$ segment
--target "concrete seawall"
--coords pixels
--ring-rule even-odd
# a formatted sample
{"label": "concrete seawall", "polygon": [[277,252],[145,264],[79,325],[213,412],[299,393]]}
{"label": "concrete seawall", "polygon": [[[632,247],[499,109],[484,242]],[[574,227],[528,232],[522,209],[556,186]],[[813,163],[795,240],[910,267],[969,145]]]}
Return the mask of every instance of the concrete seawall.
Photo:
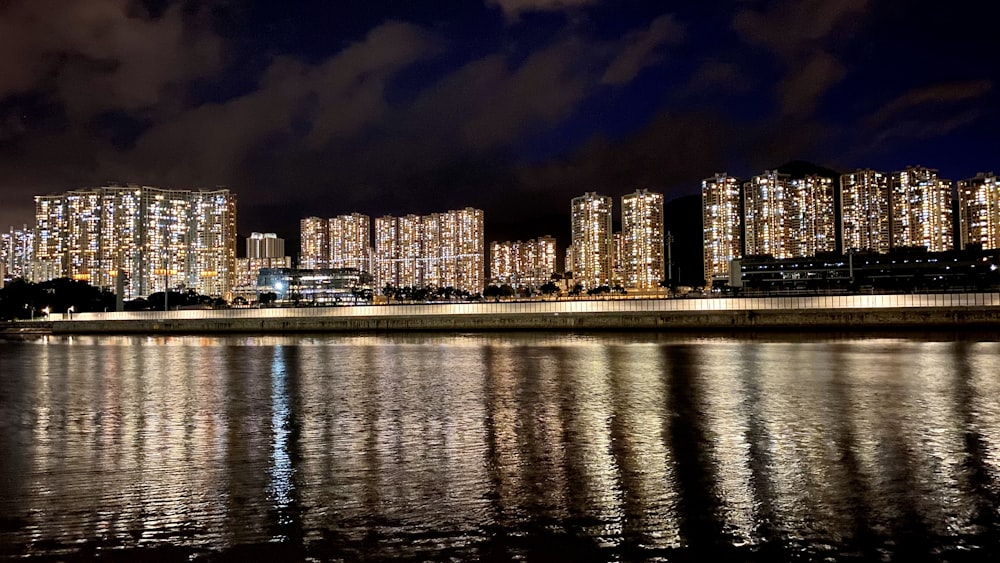
{"label": "concrete seawall", "polygon": [[970,293],[958,294],[849,295],[782,297],[675,299],[543,300],[519,302],[492,302],[333,307],[310,307],[294,309],[241,309],[196,311],[84,313],[68,316],[54,315],[42,322],[17,322],[0,329],[3,334],[47,333],[60,334],[108,333],[112,334],[342,332],[539,330],[544,331],[646,330],[665,331],[734,330],[967,329],[1000,329],[1000,293]]}
{"label": "concrete seawall", "polygon": [[538,314],[436,315],[369,317],[328,317],[164,319],[102,320],[70,320],[52,323],[52,334],[113,333],[274,333],[299,332],[469,331],[541,330],[554,331],[623,330],[728,330],[857,329],[1000,328],[1000,308],[922,308],[912,309],[760,310],[727,311]]}

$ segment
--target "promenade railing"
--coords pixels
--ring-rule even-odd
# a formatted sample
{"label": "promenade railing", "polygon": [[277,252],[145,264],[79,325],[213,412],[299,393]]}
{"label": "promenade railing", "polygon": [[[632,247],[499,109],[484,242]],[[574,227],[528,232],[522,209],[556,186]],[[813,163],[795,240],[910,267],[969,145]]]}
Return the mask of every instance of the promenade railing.
{"label": "promenade railing", "polygon": [[[185,319],[210,319],[332,317],[389,317],[445,315],[575,314],[582,313],[628,313],[768,310],[868,309],[891,308],[962,307],[1000,307],[1000,292],[978,293],[842,295],[775,297],[631,299],[538,299],[518,301],[490,301],[447,303],[400,303],[396,304],[320,307],[290,307],[205,310],[143,311],[92,313],[73,313],[72,320]],[[50,321],[71,320],[67,315],[50,315]]]}

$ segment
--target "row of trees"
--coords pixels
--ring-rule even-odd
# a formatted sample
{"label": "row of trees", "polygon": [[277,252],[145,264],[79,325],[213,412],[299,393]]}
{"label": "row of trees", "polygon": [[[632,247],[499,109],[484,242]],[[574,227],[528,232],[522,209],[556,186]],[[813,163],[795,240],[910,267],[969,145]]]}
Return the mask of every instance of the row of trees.
{"label": "row of trees", "polygon": [[457,289],[451,286],[440,288],[428,286],[422,287],[413,287],[407,286],[401,287],[397,287],[387,283],[382,290],[382,294],[391,300],[400,301],[422,301],[437,300],[441,301],[464,300],[473,300],[481,298],[478,294],[473,294],[467,290]]}
{"label": "row of trees", "polygon": [[[107,289],[99,289],[86,282],[67,278],[58,278],[38,283],[30,282],[17,278],[0,289],[0,321],[41,318],[50,313],[67,313],[71,308],[75,312],[91,312],[114,311],[117,305],[115,294]],[[219,308],[229,306],[223,299],[201,295],[192,290],[184,292],[175,291],[154,293],[146,298],[139,298],[124,302],[124,310],[161,310],[183,308]]]}
{"label": "row of trees", "polygon": [[115,309],[116,299],[114,293],[96,288],[86,282],[65,278],[58,278],[39,283],[28,282],[22,279],[15,279],[0,290],[0,320],[29,319],[43,317],[48,313],[65,313],[71,309],[76,312],[95,312]]}

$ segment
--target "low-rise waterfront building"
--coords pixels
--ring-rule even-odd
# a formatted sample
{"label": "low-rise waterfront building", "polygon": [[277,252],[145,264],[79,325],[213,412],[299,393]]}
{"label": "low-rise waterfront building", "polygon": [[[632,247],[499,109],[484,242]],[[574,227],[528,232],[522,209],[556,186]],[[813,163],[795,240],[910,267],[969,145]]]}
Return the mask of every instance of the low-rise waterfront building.
{"label": "low-rise waterfront building", "polygon": [[777,259],[767,256],[749,256],[733,261],[729,286],[743,292],[897,292],[959,290],[1000,290],[1000,249],[985,250],[974,245],[964,250],[929,252],[920,247],[894,250],[887,253],[851,253],[844,255],[833,253],[808,257]]}
{"label": "low-rise waterfront building", "polygon": [[270,268],[260,270],[257,283],[257,302],[261,305],[292,306],[312,305],[319,306],[371,303],[373,294],[373,279],[370,273],[354,268],[320,269]]}

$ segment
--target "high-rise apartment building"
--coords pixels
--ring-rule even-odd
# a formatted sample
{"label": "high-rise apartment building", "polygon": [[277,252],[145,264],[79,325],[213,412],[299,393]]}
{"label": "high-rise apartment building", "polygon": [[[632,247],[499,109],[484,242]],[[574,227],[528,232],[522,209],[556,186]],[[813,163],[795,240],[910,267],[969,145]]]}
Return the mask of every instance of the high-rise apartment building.
{"label": "high-rise apartment building", "polygon": [[556,246],[555,239],[549,235],[525,242],[519,241],[492,242],[491,247],[491,283],[499,285],[508,284],[514,287],[538,288],[549,281],[556,268]]}
{"label": "high-rise apartment building", "polygon": [[742,199],[741,184],[738,179],[723,173],[718,173],[713,177],[702,180],[702,202],[704,254],[704,277],[709,286],[715,281],[729,280],[730,261],[743,255],[742,214]]}
{"label": "high-rise apartment building", "polygon": [[779,259],[792,257],[792,249],[789,243],[788,231],[790,210],[789,199],[791,188],[791,179],[789,175],[767,170],[764,174],[755,176],[745,184],[743,193],[745,220],[745,255],[769,255]]}
{"label": "high-rise apartment building", "polygon": [[18,278],[31,279],[32,275],[32,267],[34,252],[34,231],[25,225],[22,229],[9,228],[9,232],[0,233],[0,267],[2,271],[0,277],[8,279]]}
{"label": "high-rise apartment building", "polygon": [[745,244],[745,255],[769,255],[779,259],[810,256],[820,253],[836,251],[835,189],[833,180],[822,176],[810,175],[797,179],[776,171],[767,171],[744,184]]}
{"label": "high-rise apartment building", "polygon": [[581,196],[571,200],[571,236],[573,252],[573,272],[574,282],[582,285],[585,290],[611,284],[613,275],[612,262],[612,197],[602,196],[592,192],[588,192]]}
{"label": "high-rise apartment building", "polygon": [[375,218],[375,229],[373,250],[375,269],[375,286],[380,290],[386,286],[403,287],[399,282],[398,263],[395,258],[398,254],[397,246],[398,238],[398,222],[395,216],[384,216]]}
{"label": "high-rise apartment building", "polygon": [[317,269],[329,267],[330,249],[329,221],[314,216],[300,219],[300,243],[299,266],[303,269]]}
{"label": "high-rise apartment building", "polygon": [[235,263],[236,197],[227,189],[207,191],[167,190],[147,186],[127,185],[78,190],[56,195],[36,196],[36,240],[33,278],[37,281],[58,276],[67,276],[99,287],[114,288],[120,271],[125,278],[125,298],[142,296],[167,289],[190,289],[204,294],[227,297],[234,281]]}
{"label": "high-rise apartment building", "polygon": [[402,217],[386,216],[376,218],[374,256],[376,279],[375,284],[380,290],[387,285],[398,287],[448,287],[480,294],[485,286],[484,258],[485,252],[483,212],[477,209],[467,208],[422,216],[408,215]]}
{"label": "high-rise apartment building", "polygon": [[891,243],[893,247],[926,247],[931,253],[954,249],[952,201],[952,190],[951,181],[938,178],[938,170],[911,166],[902,171],[893,173],[891,180]]}
{"label": "high-rise apartment building", "polygon": [[329,219],[329,239],[328,243],[329,253],[329,268],[353,268],[366,272],[371,272],[371,221],[368,216],[357,213],[342,215]]}
{"label": "high-rise apartment building", "polygon": [[968,244],[981,244],[984,249],[995,249],[1000,248],[1000,183],[995,173],[979,173],[976,177],[958,182],[958,195],[959,199],[961,243],[963,248]]}
{"label": "high-rise apartment building", "polygon": [[835,190],[833,179],[822,176],[808,175],[802,178],[792,180],[786,202],[786,247],[792,257],[803,257],[814,256],[819,253],[831,253],[837,251],[836,238]]}
{"label": "high-rise apartment building", "polygon": [[845,251],[854,250],[864,252],[887,253],[891,247],[890,232],[890,184],[888,175],[871,169],[859,169],[852,173],[843,174],[840,179],[841,191],[841,210],[843,245]]}
{"label": "high-rise apartment building", "polygon": [[642,189],[622,197],[622,248],[623,280],[625,288],[650,289],[659,287],[659,283],[665,279],[663,195]]}
{"label": "high-rise apartment building", "polygon": [[326,219],[310,217],[300,220],[300,247],[299,266],[303,269],[353,268],[368,272],[372,270],[371,223],[369,216],[357,213]]}

